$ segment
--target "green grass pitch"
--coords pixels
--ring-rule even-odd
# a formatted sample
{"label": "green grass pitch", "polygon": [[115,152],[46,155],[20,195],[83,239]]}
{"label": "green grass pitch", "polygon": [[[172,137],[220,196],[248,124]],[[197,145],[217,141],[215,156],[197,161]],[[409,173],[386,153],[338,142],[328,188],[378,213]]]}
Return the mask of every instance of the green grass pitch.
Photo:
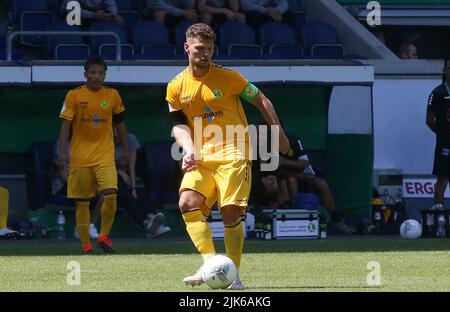
{"label": "green grass pitch", "polygon": [[[240,274],[247,291],[292,292],[331,291],[345,292],[352,291],[450,291],[450,239],[429,239],[403,240],[397,237],[363,237],[339,238],[331,237],[325,240],[277,240],[269,241],[247,240],[244,246],[244,254]],[[78,241],[71,239],[63,241],[42,239],[38,240],[0,241],[0,291],[112,291],[187,292],[212,291],[205,285],[194,288],[186,286],[182,283],[182,278],[195,272],[201,264],[202,260],[188,239],[178,238],[163,238],[155,240],[117,238],[112,240],[117,251],[116,255],[105,255],[97,247],[94,255],[80,255],[80,246]],[[66,265],[71,261],[77,261],[80,265],[80,285],[68,286],[67,277],[70,272]],[[381,285],[368,285],[367,277],[372,271],[367,266],[370,261],[378,261],[381,280]],[[215,242],[218,253],[224,253],[223,242],[219,240]]]}

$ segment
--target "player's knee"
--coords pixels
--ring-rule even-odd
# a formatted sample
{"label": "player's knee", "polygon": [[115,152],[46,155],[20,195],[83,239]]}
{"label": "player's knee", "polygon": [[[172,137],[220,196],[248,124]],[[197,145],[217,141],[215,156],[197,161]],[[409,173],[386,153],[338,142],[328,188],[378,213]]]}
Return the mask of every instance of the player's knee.
{"label": "player's knee", "polygon": [[223,216],[223,220],[222,220],[224,225],[226,226],[230,226],[235,225],[237,224],[240,219],[241,221],[241,216],[239,213],[238,215],[234,215],[226,216],[228,217]]}
{"label": "player's knee", "polygon": [[184,190],[181,194],[179,201],[179,207],[181,211],[181,212],[185,212],[191,209],[195,208],[199,208],[203,206],[204,204],[204,199],[201,195],[196,192],[188,190]]}
{"label": "player's knee", "polygon": [[224,225],[231,225],[236,223],[241,217],[241,212],[240,207],[236,206],[225,206],[221,208],[221,209],[222,218]]}
{"label": "player's knee", "polygon": [[182,212],[188,211],[189,210],[193,208],[196,208],[194,201],[188,197],[181,197],[179,201],[179,207]]}

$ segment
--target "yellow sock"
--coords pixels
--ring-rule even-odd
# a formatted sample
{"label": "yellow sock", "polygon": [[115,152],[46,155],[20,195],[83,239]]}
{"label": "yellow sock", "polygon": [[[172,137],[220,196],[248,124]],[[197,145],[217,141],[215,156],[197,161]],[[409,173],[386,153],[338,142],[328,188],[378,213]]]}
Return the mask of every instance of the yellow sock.
{"label": "yellow sock", "polygon": [[243,247],[244,237],[243,225],[240,218],[234,222],[230,225],[224,227],[225,233],[224,241],[225,245],[226,255],[233,260],[237,268],[239,269],[240,265]]}
{"label": "yellow sock", "polygon": [[6,228],[7,226],[8,213],[9,205],[9,193],[7,189],[2,187],[0,187],[0,229]]}
{"label": "yellow sock", "polygon": [[182,214],[184,220],[186,224],[186,228],[189,234],[191,239],[195,246],[202,256],[204,261],[215,254],[215,250],[212,238],[212,233],[206,220],[200,209],[196,208]]}
{"label": "yellow sock", "polygon": [[108,236],[111,230],[113,224],[117,206],[117,194],[106,194],[105,196],[104,194],[103,202],[101,208],[101,227],[100,236],[104,236],[104,235]]}
{"label": "yellow sock", "polygon": [[76,200],[76,227],[81,241],[84,245],[86,244],[90,244],[89,234],[90,218],[90,214],[89,207],[90,201],[84,200],[85,201],[80,200]]}

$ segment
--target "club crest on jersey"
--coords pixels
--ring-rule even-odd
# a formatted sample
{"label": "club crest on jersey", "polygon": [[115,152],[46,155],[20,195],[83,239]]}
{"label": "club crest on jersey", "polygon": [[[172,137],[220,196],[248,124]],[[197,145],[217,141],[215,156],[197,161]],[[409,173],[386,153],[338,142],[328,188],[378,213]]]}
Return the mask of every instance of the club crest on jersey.
{"label": "club crest on jersey", "polygon": [[100,105],[103,109],[108,109],[109,107],[109,102],[107,100],[103,100]]}
{"label": "club crest on jersey", "polygon": [[220,89],[213,89],[212,91],[213,95],[213,99],[216,100],[221,100],[223,97],[223,91]]}

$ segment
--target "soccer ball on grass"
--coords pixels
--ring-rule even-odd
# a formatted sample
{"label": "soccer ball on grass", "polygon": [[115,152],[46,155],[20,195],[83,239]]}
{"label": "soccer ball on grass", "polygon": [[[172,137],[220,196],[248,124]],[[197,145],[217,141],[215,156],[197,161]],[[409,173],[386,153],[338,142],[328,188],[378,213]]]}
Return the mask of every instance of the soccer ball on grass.
{"label": "soccer ball on grass", "polygon": [[228,287],[237,277],[238,272],[236,267],[233,261],[229,257],[222,255],[215,255],[207,260],[204,264],[201,270],[202,278],[205,283],[212,289],[222,289]]}
{"label": "soccer ball on grass", "polygon": [[419,238],[422,234],[422,228],[421,224],[417,221],[413,219],[408,219],[403,222],[400,227],[400,235],[402,238],[409,239],[414,239]]}

